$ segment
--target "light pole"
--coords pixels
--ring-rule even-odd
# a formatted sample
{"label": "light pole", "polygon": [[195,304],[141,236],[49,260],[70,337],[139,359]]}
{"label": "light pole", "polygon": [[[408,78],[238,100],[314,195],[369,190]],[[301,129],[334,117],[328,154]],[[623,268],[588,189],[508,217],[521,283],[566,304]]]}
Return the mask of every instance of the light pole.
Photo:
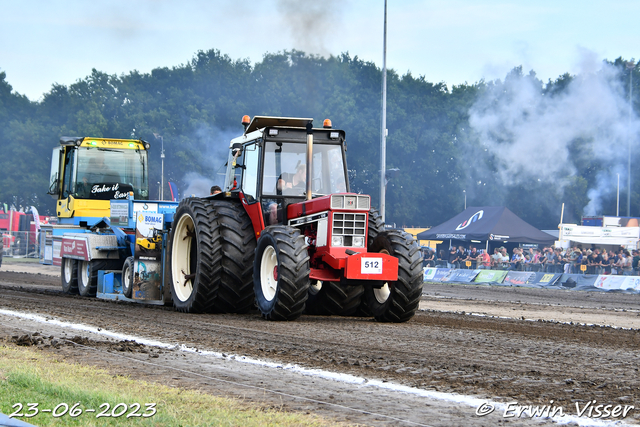
{"label": "light pole", "polygon": [[387,22],[387,1],[385,0],[384,9],[384,25],[383,48],[383,58],[382,81],[382,97],[381,130],[381,165],[380,172],[381,170],[380,183],[380,212],[382,221],[385,222],[385,212],[386,180],[386,132],[387,134],[386,125],[386,55]]}
{"label": "light pole", "polygon": [[466,211],[467,206],[466,199],[466,190],[463,190],[464,198],[464,208]]}
{"label": "light pole", "polygon": [[159,199],[163,201],[164,193],[164,160],[165,156],[164,149],[163,140],[163,136],[156,133],[154,133],[155,138],[161,140],[161,186],[160,184],[161,191],[161,195]]}

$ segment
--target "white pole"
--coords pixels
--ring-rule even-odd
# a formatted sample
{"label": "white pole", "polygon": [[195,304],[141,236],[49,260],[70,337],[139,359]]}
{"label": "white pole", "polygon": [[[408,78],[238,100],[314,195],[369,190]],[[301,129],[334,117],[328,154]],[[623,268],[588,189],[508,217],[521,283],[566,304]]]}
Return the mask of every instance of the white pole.
{"label": "white pole", "polygon": [[616,215],[618,218],[619,214],[620,196],[620,175],[618,172],[617,177],[617,206]]}
{"label": "white pole", "polygon": [[383,223],[385,220],[385,209],[386,187],[386,49],[387,27],[387,1],[385,0],[384,7],[384,26],[383,49],[383,59],[382,82],[382,108],[381,131],[381,161],[380,184],[380,212]]}
{"label": "white pole", "polygon": [[559,229],[559,236],[558,240],[561,241],[563,240],[563,230],[562,223],[563,225],[564,206],[564,202],[563,204],[562,202],[560,223],[558,227]]}
{"label": "white pole", "polygon": [[161,196],[160,200],[164,200],[164,161],[165,155],[164,151],[163,138],[161,135],[162,148],[161,149]]}
{"label": "white pole", "polygon": [[[628,171],[627,188],[627,217],[631,216],[630,213],[630,205],[631,183],[631,139],[632,138],[628,137],[628,166],[627,173]],[[629,121],[631,124],[633,107],[632,106],[632,78],[634,66],[635,65],[632,61],[631,63],[627,63],[627,67],[629,70],[630,75],[629,92]],[[628,127],[631,128],[631,126]]]}

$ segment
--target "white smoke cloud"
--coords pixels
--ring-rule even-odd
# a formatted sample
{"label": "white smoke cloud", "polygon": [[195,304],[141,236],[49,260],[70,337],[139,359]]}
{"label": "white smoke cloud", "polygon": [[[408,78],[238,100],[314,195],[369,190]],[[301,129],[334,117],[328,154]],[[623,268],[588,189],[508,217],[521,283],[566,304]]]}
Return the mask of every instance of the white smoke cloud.
{"label": "white smoke cloud", "polygon": [[564,90],[552,95],[543,93],[540,81],[530,76],[518,78],[509,75],[503,84],[489,85],[488,89],[471,108],[469,121],[472,130],[478,135],[480,145],[498,161],[498,178],[506,186],[526,183],[535,180],[552,185],[554,189],[562,190],[576,170],[569,149],[577,143],[602,169],[594,183],[590,181],[588,195],[591,200],[585,214],[600,214],[602,197],[615,194],[618,172],[626,186],[626,170],[628,143],[634,151],[638,146],[638,133],[640,126],[637,115],[630,115],[629,102],[619,78],[618,69],[603,62],[597,69],[592,54],[585,52],[580,63],[581,73],[574,77]]}
{"label": "white smoke cloud", "polygon": [[210,188],[214,185],[214,181],[210,179],[195,172],[189,172],[183,177],[183,181],[188,184],[184,191],[181,191],[181,197],[184,198],[195,196],[198,197],[204,197],[210,195]]}
{"label": "white smoke cloud", "polygon": [[193,158],[195,168],[203,172],[190,171],[185,174],[181,180],[182,184],[180,191],[181,198],[191,197],[192,196],[203,197],[209,195],[211,186],[216,185],[223,187],[226,169],[225,165],[229,151],[229,144],[232,139],[242,134],[242,127],[238,126],[238,129],[234,131],[227,131],[214,127],[202,123],[196,130],[192,139],[196,149],[193,151],[197,153]]}

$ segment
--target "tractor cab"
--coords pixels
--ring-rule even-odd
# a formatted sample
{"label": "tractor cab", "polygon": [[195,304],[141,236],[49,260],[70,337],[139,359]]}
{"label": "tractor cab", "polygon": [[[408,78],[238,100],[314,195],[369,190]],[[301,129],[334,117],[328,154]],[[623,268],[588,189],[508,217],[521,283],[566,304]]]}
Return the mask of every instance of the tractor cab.
{"label": "tractor cab", "polygon": [[147,151],[150,145],[142,140],[127,140],[117,139],[62,137],[60,141],[60,146],[53,149],[51,168],[49,194],[58,199],[56,209],[61,223],[85,224],[90,225],[109,215],[110,209],[110,200],[126,199],[132,191],[136,200],[148,200],[149,194]]}
{"label": "tractor cab", "polygon": [[240,192],[249,206],[256,205],[252,209],[257,212],[259,208],[263,228],[270,225],[286,223],[290,219],[286,212],[289,205],[337,193],[345,193],[350,190],[346,170],[344,143],[345,135],[343,131],[331,129],[330,121],[325,121],[325,126],[319,129],[311,127],[312,119],[264,117],[257,116],[250,122],[245,122],[245,131],[243,135],[231,141],[227,172],[224,189],[227,193]]}

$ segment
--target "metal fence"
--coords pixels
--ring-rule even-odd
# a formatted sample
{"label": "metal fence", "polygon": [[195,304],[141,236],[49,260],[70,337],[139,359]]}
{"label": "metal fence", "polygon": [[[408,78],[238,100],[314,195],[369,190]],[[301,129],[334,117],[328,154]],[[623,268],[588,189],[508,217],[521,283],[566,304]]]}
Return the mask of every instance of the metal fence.
{"label": "metal fence", "polygon": [[3,256],[6,257],[39,258],[39,251],[38,236],[36,232],[20,231],[22,232],[14,232],[2,231],[3,249]]}

